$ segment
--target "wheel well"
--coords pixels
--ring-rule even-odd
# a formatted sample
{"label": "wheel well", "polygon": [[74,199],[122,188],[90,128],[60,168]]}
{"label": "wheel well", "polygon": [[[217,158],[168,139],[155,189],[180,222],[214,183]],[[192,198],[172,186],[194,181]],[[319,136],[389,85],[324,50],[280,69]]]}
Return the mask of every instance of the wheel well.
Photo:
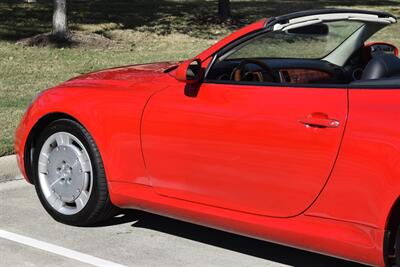
{"label": "wheel well", "polygon": [[61,119],[68,119],[73,120],[79,123],[76,119],[69,115],[64,113],[50,113],[41,118],[38,122],[34,125],[29,134],[25,145],[24,154],[24,162],[26,174],[28,178],[30,183],[34,184],[33,175],[33,167],[32,165],[34,149],[38,138],[46,126],[55,121]]}
{"label": "wheel well", "polygon": [[389,216],[386,223],[384,241],[383,247],[385,264],[387,266],[394,266],[393,259],[394,261],[395,256],[400,256],[400,255],[396,255],[395,248],[396,239],[397,233],[400,223],[400,196],[395,202],[391,209]]}

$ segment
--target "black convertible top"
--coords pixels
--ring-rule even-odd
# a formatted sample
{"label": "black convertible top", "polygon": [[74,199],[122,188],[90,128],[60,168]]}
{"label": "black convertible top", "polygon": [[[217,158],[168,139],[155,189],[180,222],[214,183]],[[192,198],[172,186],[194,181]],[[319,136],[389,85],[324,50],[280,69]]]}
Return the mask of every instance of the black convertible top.
{"label": "black convertible top", "polygon": [[288,14],[270,18],[266,23],[265,27],[270,27],[278,23],[287,23],[289,20],[300,17],[316,15],[323,14],[346,13],[356,13],[363,14],[376,15],[381,18],[393,18],[397,20],[396,17],[391,14],[386,12],[376,11],[363,10],[351,9],[317,9],[315,10],[311,10],[296,12]]}

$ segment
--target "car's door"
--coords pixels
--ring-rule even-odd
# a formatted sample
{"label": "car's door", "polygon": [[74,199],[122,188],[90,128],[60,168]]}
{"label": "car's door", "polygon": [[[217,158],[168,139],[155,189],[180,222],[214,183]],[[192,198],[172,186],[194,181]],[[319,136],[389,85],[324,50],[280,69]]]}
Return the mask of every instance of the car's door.
{"label": "car's door", "polygon": [[299,214],[312,204],[325,185],[333,168],[340,145],[345,125],[347,113],[347,90],[343,88],[311,88],[258,85],[204,83],[200,86],[197,97],[189,97],[184,94],[184,84],[166,89],[154,95],[149,102],[144,112],[142,128],[142,140],[145,162],[154,188],[160,194],[172,197],[238,211],[270,216],[287,217]]}
{"label": "car's door", "polygon": [[[386,14],[357,13],[345,11],[314,11],[293,14],[269,20],[263,29],[227,44],[216,45],[220,50],[211,49],[209,53],[206,51],[200,55],[215,56],[206,75],[206,81],[199,85],[198,95],[190,97],[184,94],[184,83],[168,88],[153,95],[144,111],[142,123],[142,142],[144,157],[151,181],[157,193],[167,196],[238,211],[277,217],[290,217],[301,213],[314,202],[326,184],[333,169],[339,150],[347,118],[348,106],[346,79],[341,68],[371,34],[397,20]],[[289,59],[287,69],[312,68],[305,62],[309,59],[327,66],[332,76],[331,84],[319,85],[292,77],[278,66],[270,66],[273,58],[278,63],[285,59]],[[269,76],[258,70],[244,68],[248,62],[257,63]],[[187,69],[179,68],[177,78],[184,76]]]}

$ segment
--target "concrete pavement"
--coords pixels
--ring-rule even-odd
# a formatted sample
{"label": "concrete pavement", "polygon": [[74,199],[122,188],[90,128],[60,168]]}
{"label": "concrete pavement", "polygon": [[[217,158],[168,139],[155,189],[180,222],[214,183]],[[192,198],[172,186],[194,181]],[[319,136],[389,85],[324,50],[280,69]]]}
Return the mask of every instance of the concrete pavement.
{"label": "concrete pavement", "polygon": [[[18,169],[15,155],[0,157],[0,266],[92,266],[82,259],[86,257],[94,257],[107,262],[129,266],[253,266],[333,266],[360,267],[360,265],[316,254],[269,243],[175,220],[139,211],[128,211],[104,224],[93,227],[82,228],[67,226],[54,221],[42,208],[33,187],[24,181]],[[1,235],[2,231],[11,234],[15,234],[39,242],[45,242],[43,247],[8,239]],[[61,249],[55,252],[44,248],[57,245]],[[77,258],[69,257],[72,252],[81,255]]]}
{"label": "concrete pavement", "polygon": [[15,155],[12,155],[8,156],[0,157],[0,183],[9,181],[14,180],[22,179],[23,178],[18,168],[17,163],[16,157]]}
{"label": "concrete pavement", "polygon": [[[54,221],[42,208],[33,187],[22,180],[0,183],[0,266],[91,266],[79,260],[71,259],[64,250],[70,250],[118,264],[128,266],[227,266],[231,267],[242,266],[287,266],[362,267],[360,265],[312,253],[273,244],[175,220],[139,211],[129,211],[101,225],[83,228],[67,226]],[[62,246],[60,255],[1,237],[1,231],[16,234],[53,245]]]}

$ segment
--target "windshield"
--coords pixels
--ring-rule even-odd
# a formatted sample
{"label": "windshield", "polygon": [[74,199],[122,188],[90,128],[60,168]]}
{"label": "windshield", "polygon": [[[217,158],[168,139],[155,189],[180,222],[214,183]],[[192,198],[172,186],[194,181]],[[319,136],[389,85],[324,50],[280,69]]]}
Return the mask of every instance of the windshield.
{"label": "windshield", "polygon": [[[314,25],[285,31],[271,31],[250,40],[228,52],[226,59],[261,58],[292,58],[315,59],[319,59],[323,58],[329,54],[334,50],[349,37],[365,24],[361,22],[351,21],[336,21],[317,24],[318,28]],[[320,30],[310,30],[310,28],[317,28]]]}

